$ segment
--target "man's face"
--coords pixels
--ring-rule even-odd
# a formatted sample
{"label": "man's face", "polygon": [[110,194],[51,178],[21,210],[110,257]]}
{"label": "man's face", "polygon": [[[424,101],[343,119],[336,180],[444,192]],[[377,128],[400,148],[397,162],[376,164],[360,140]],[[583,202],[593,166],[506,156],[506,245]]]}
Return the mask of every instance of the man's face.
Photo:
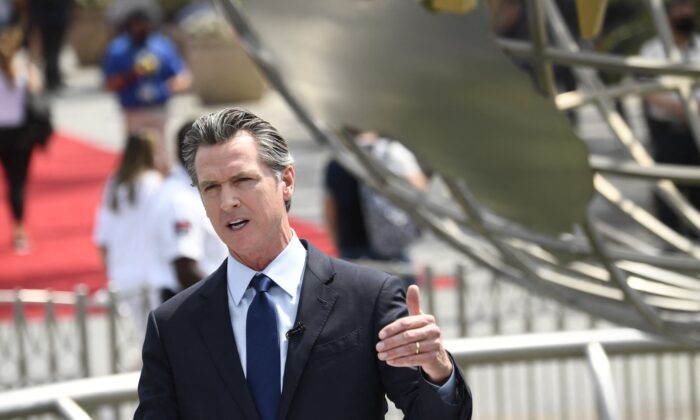
{"label": "man's face", "polygon": [[291,199],[294,186],[294,170],[291,165],[283,171],[281,179],[264,163],[260,161],[257,144],[252,135],[244,131],[239,131],[232,139],[222,144],[199,147],[195,157],[195,170],[198,180],[198,187],[208,216],[217,234],[227,246],[231,254],[239,261],[256,270],[263,270],[284,248],[292,237],[284,202]]}

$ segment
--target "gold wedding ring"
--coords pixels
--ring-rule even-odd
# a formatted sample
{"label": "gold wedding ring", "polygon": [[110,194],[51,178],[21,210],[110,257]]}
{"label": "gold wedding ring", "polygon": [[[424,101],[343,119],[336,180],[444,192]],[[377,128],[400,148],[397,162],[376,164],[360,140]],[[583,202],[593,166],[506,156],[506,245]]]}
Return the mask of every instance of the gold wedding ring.
{"label": "gold wedding ring", "polygon": [[415,353],[416,355],[420,354],[420,342],[415,342],[416,348]]}

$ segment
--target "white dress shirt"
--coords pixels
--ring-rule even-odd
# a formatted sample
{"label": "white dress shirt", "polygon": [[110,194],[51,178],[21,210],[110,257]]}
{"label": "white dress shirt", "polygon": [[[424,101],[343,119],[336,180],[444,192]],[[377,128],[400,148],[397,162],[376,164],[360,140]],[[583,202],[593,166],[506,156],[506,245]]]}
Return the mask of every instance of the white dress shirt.
{"label": "white dress shirt", "polygon": [[[303,276],[306,264],[307,252],[292,229],[292,238],[285,248],[262,272],[274,281],[275,285],[268,292],[277,312],[277,322],[280,347],[280,390],[282,385],[288,346],[286,332],[292,328],[294,324],[300,297]],[[257,272],[246,266],[229,255],[227,265],[228,302],[232,326],[243,372],[247,375],[246,330],[246,322],[248,309],[255,295],[255,289],[248,288],[250,281]]]}
{"label": "white dress shirt", "polygon": [[[292,237],[287,247],[261,272],[274,281],[276,287],[271,287],[268,293],[276,309],[277,317],[278,334],[280,346],[280,391],[282,387],[288,346],[286,332],[293,327],[297,312],[307,256],[307,251],[292,229]],[[243,372],[247,377],[246,325],[248,309],[255,295],[255,290],[247,287],[257,271],[248,267],[229,255],[227,262],[228,303],[232,326]],[[444,401],[452,403],[456,399],[454,370],[447,382],[441,386],[432,385]]]}

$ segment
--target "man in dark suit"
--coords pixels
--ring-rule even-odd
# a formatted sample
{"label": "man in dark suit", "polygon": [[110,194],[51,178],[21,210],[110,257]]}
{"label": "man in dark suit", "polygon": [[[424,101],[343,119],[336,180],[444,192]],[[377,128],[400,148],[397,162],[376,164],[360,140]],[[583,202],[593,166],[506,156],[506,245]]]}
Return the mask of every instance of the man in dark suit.
{"label": "man in dark suit", "polygon": [[385,394],[411,419],[470,419],[472,410],[471,394],[457,366],[443,346],[434,317],[421,313],[417,287],[412,285],[405,296],[400,279],[328,257],[307,242],[299,240],[289,225],[287,216],[294,188],[294,166],[286,142],[271,125],[245,110],[232,108],[199,117],[188,134],[183,153],[189,174],[198,189],[212,225],[231,254],[212,275],[166,302],[150,315],[143,350],[143,368],[138,390],[140,402],[134,418],[141,419],[346,419],[380,419],[387,412]]}

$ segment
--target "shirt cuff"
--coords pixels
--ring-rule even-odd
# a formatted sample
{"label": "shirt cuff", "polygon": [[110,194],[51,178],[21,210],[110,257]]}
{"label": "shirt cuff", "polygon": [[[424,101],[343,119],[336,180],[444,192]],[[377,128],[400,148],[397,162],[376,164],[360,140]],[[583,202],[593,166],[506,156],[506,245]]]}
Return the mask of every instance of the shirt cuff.
{"label": "shirt cuff", "polygon": [[[455,366],[453,366],[452,372],[449,378],[443,385],[439,386],[434,384],[424,376],[425,381],[433,388],[445,403],[451,404],[455,404],[457,401],[456,395],[456,391]],[[420,374],[423,374],[422,369]]]}

